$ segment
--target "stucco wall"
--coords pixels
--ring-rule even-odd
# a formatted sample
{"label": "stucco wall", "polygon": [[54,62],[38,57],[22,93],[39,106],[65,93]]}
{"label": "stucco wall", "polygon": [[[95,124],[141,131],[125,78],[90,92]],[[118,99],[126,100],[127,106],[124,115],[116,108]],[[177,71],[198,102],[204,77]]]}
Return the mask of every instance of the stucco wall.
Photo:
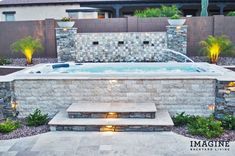
{"label": "stucco wall", "polygon": [[173,115],[178,112],[178,113],[185,112],[190,114],[207,115],[212,114],[207,108],[209,104],[215,104],[215,80],[186,80],[150,80],[146,79],[142,80],[80,80],[73,80],[70,79],[66,80],[16,80],[14,89],[17,102],[19,103],[18,109],[20,112],[19,116],[23,117],[27,115],[37,108],[41,109],[42,111],[53,115],[60,110],[64,110],[73,103],[77,103],[80,101],[87,101],[92,103],[99,102],[140,102],[144,103],[149,102],[153,102],[156,104],[157,108],[166,109]]}
{"label": "stucco wall", "polygon": [[[28,6],[10,7],[0,8],[0,12],[1,16],[0,20],[3,21],[5,21],[5,15],[2,13],[5,11],[15,11],[15,19],[16,21],[33,20],[43,20],[47,18],[61,19],[63,17],[68,17],[68,13],[65,11],[68,9],[76,9],[80,8],[80,5],[78,4],[74,5],[51,5],[43,6],[45,5],[39,6]],[[93,12],[88,14],[86,13],[79,13],[78,17],[81,19],[86,18],[97,18],[98,16],[97,12]]]}

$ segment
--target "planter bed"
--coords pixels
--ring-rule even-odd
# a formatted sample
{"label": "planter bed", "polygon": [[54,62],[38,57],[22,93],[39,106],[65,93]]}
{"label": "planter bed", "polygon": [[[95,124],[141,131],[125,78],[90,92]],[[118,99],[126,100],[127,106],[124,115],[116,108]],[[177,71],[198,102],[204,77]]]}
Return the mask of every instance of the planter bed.
{"label": "planter bed", "polygon": [[[42,63],[55,63],[57,62],[57,58],[33,58],[33,64],[31,65],[27,65],[30,66],[31,66]],[[25,64],[26,63],[25,58],[19,58],[15,59],[10,59],[11,63],[11,64],[8,65],[10,66],[25,66],[23,67],[27,66]]]}
{"label": "planter bed", "polygon": [[[220,57],[218,63],[218,65],[225,66],[235,66],[235,57]],[[196,62],[209,62],[208,58],[203,56],[190,56],[191,59]]]}
{"label": "planter bed", "polygon": [[0,140],[4,140],[13,139],[24,137],[35,135],[48,132],[49,131],[49,127],[48,125],[44,125],[36,127],[31,127],[27,126],[24,120],[19,120],[21,124],[20,128],[17,129],[12,132],[8,133],[0,133]]}
{"label": "planter bed", "polygon": [[172,130],[174,132],[178,134],[182,135],[186,137],[197,139],[204,140],[214,140],[215,142],[215,140],[219,141],[217,140],[230,141],[235,141],[235,131],[233,130],[225,130],[223,134],[220,137],[211,139],[206,138],[202,136],[193,135],[189,134],[186,126],[180,126],[178,127],[174,126]]}

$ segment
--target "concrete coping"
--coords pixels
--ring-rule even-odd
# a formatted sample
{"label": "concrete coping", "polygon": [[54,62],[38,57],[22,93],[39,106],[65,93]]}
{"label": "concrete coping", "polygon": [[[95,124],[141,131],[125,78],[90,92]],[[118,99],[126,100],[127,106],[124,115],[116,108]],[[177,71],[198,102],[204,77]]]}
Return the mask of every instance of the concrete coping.
{"label": "concrete coping", "polygon": [[11,69],[25,69],[30,67],[20,66],[15,66],[3,65],[5,66],[0,66],[0,68],[6,69],[4,68]]}

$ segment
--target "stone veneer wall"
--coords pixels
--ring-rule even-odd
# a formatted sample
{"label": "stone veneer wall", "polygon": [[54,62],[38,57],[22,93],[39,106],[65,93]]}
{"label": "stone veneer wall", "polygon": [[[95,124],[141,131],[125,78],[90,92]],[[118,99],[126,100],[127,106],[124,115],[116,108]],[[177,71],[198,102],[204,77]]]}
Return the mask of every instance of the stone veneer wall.
{"label": "stone veneer wall", "polygon": [[0,82],[0,98],[2,99],[0,103],[0,120],[6,117],[11,117],[12,115],[12,111],[10,103],[13,95],[13,89],[12,82]]}
{"label": "stone veneer wall", "polygon": [[228,114],[235,115],[235,80],[233,83],[234,86],[227,86],[232,82],[228,81],[218,81],[217,86],[216,93],[216,103],[215,114],[217,118],[219,118],[223,117],[224,114]]}
{"label": "stone veneer wall", "polygon": [[60,28],[56,28],[57,52],[58,60],[61,61],[93,62],[162,62],[164,61],[161,54],[161,50],[168,48],[175,50],[184,54],[186,54],[187,36],[187,26],[179,27],[171,26],[167,28],[167,32],[134,32],[112,33],[77,33],[77,28],[72,28],[64,30]]}
{"label": "stone veneer wall", "polygon": [[208,115],[211,113],[208,109],[208,104],[215,104],[215,89],[216,81],[208,79],[202,80],[152,80],[148,79],[140,80],[142,79],[132,80],[74,80],[69,79],[65,80],[15,80],[15,94],[18,105],[19,117],[24,117],[37,108],[41,109],[44,112],[49,113],[49,115],[53,115],[60,110],[64,110],[73,103],[78,103],[79,101],[100,102],[139,102],[143,103],[150,102],[154,102],[159,109],[166,109],[173,115],[176,113],[184,112],[192,114],[204,115]]}
{"label": "stone veneer wall", "polygon": [[183,26],[167,26],[167,48],[170,49],[174,50],[178,52],[180,52],[184,54],[187,54],[187,26],[185,25]]}

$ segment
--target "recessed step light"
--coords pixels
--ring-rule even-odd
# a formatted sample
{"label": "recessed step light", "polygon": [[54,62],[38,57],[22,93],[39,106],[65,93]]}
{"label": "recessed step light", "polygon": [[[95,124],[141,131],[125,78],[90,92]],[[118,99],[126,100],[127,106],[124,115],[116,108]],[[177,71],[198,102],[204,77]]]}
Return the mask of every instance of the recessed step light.
{"label": "recessed step light", "polygon": [[103,126],[100,128],[100,132],[114,132],[115,131],[115,127],[111,125],[105,125],[107,126]]}

